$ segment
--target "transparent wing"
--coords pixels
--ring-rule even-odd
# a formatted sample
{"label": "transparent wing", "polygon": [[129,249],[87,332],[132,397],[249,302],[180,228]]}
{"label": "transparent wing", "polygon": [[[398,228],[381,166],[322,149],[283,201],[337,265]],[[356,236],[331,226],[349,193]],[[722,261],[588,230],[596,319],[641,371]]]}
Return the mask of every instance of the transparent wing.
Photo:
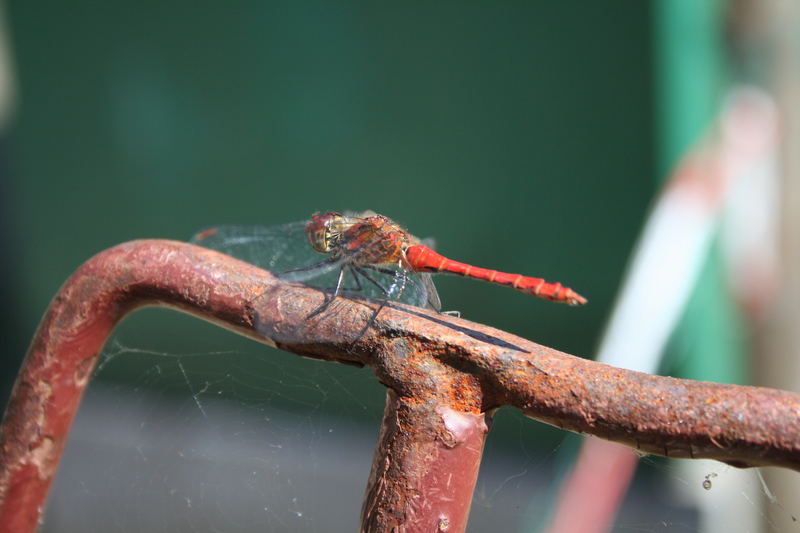
{"label": "transparent wing", "polygon": [[415,275],[419,277],[424,289],[426,302],[423,306],[436,311],[441,311],[441,301],[434,284],[430,273],[419,273]]}
{"label": "transparent wing", "polygon": [[274,272],[280,272],[321,262],[325,257],[315,252],[306,242],[304,221],[282,225],[270,226],[256,226],[222,225],[209,228],[197,233],[190,242],[225,253]]}
{"label": "transparent wing", "polygon": [[346,262],[346,257],[334,260],[327,260],[305,267],[290,270],[278,273],[280,278],[287,281],[298,282],[306,282],[333,272],[339,272]]}
{"label": "transparent wing", "polygon": [[395,300],[421,307],[439,309],[440,304],[438,295],[429,275],[410,272],[398,266],[383,266],[379,269],[367,269],[368,279],[348,266],[349,257],[345,256],[335,260],[314,251],[307,241],[305,234],[306,221],[275,226],[220,225],[203,230],[194,235],[190,242],[222,252],[271,271],[287,281],[301,282],[323,289],[334,290],[342,267],[348,267],[343,282],[342,294],[352,296]]}

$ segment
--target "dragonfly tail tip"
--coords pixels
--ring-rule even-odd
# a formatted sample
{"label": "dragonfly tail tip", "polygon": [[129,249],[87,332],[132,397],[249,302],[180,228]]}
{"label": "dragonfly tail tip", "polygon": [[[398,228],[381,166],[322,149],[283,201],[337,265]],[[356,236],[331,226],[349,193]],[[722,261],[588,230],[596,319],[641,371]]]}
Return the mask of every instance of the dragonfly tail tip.
{"label": "dragonfly tail tip", "polygon": [[585,305],[588,301],[588,300],[574,291],[570,291],[570,293],[567,298],[567,303],[572,306]]}

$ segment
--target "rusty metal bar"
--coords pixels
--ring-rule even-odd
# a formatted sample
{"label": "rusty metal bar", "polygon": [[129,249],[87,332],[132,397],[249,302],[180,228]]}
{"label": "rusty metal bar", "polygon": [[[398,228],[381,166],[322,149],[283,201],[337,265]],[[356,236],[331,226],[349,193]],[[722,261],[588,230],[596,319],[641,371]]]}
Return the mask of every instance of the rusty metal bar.
{"label": "rusty metal bar", "polygon": [[465,530],[488,427],[483,413],[463,412],[452,408],[432,395],[426,398],[400,396],[389,388],[381,432],[372,467],[362,514],[361,532],[407,531],[438,532]]}
{"label": "rusty metal bar", "polygon": [[532,417],[572,431],[589,433],[662,456],[714,458],[736,466],[774,465],[800,470],[800,395],[771,389],[714,384],[647,375],[580,359],[480,324],[403,305],[338,298],[319,313],[329,294],[314,288],[279,281],[268,272],[219,253],[180,242],[145,239],[119,245],[92,257],[65,283],[42,320],[14,388],[0,433],[0,522],[12,532],[34,532],[71,423],[102,346],[116,323],[130,311],[146,305],[164,305],[182,310],[263,342],[304,356],[373,367],[378,379],[391,390],[364,506],[364,531],[380,531],[389,524],[406,531],[427,530],[430,523],[442,531],[463,531],[485,432],[484,414],[502,405],[515,406]]}

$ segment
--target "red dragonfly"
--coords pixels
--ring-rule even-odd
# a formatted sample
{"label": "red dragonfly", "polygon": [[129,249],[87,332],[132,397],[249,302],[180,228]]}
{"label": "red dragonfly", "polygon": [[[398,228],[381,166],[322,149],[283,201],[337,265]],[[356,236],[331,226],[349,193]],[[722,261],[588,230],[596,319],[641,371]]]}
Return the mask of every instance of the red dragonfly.
{"label": "red dragonfly", "polygon": [[[439,310],[441,306],[436,290],[430,278],[430,273],[449,273],[511,287],[523,292],[553,301],[576,305],[585,304],[587,300],[571,289],[560,284],[518,274],[511,274],[461,263],[442,256],[387,217],[369,211],[361,214],[342,214],[335,212],[315,215],[301,226],[313,251],[329,255],[326,260],[312,265],[285,271],[279,277],[295,281],[308,281],[333,272],[337,273],[334,296],[349,290],[365,291],[359,280],[360,276],[378,289],[380,295]],[[282,239],[281,234],[296,238],[302,229],[298,223],[273,228],[223,226],[203,231],[193,239],[201,245],[217,249],[273,270],[292,265],[286,260],[298,246]],[[357,285],[352,289],[345,288],[345,280],[349,272]]]}

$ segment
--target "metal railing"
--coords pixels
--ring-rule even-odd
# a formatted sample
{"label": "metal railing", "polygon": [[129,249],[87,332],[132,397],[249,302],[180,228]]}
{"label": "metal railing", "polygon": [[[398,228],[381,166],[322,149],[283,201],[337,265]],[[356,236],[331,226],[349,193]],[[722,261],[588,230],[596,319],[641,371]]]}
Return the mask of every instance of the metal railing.
{"label": "metal railing", "polygon": [[528,416],[571,431],[586,433],[633,447],[645,453],[684,458],[712,458],[740,467],[771,465],[800,470],[800,395],[784,391],[683,380],[629,371],[574,357],[481,324],[397,303],[338,298],[335,306],[322,307],[331,294],[314,288],[280,281],[268,272],[228,256],[193,245],[166,240],[141,240],[118,245],[91,258],[65,283],[42,320],[19,375],[3,421],[0,439],[0,522],[7,531],[35,532],[73,419],[100,352],[114,326],[131,311],[149,305],[171,306],[267,344],[307,357],[370,367],[389,390],[381,430],[362,510],[362,531],[464,531],[491,412],[502,405],[517,407]]}

